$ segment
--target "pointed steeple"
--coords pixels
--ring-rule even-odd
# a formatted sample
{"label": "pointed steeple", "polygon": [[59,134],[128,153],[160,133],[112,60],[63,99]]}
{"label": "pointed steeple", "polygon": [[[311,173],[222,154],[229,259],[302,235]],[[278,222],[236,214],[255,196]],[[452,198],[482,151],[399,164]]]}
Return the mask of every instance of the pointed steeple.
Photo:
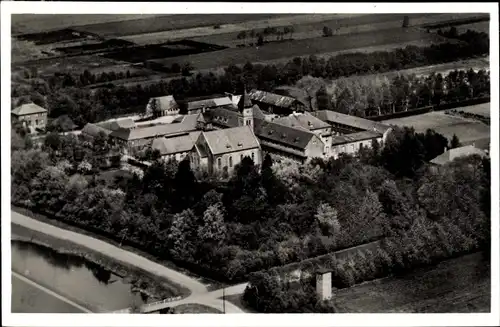
{"label": "pointed steeple", "polygon": [[242,112],[245,108],[249,108],[252,107],[252,103],[246,89],[246,85],[244,88],[244,91],[239,101],[238,106],[239,111]]}

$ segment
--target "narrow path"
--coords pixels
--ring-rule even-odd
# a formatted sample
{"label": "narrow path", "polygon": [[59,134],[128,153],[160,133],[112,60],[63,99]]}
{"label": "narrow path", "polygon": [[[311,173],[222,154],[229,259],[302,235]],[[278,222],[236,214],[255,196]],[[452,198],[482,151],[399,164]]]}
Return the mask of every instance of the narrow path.
{"label": "narrow path", "polygon": [[125,250],[95,238],[63,229],[54,226],[20,214],[11,210],[11,222],[42,233],[80,245],[103,254],[115,260],[120,261],[135,266],[158,276],[163,277],[189,289],[193,294],[207,293],[207,288],[204,284],[197,280],[184,274],[161,265],[136,254]]}
{"label": "narrow path", "polygon": [[26,283],[31,285],[54,297],[71,305],[81,310],[86,313],[93,313],[90,310],[76,303],[57,293],[29,279],[24,276],[13,271],[11,271],[11,272],[14,277],[19,279]]}

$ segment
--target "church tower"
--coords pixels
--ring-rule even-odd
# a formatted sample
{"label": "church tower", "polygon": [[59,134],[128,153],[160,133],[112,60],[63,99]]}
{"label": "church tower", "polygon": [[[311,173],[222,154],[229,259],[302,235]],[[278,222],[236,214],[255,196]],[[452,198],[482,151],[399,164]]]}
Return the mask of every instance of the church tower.
{"label": "church tower", "polygon": [[251,127],[253,131],[253,106],[247,93],[245,88],[245,90],[239,101],[238,106],[238,110],[240,114],[240,126],[242,126],[246,125],[251,126]]}

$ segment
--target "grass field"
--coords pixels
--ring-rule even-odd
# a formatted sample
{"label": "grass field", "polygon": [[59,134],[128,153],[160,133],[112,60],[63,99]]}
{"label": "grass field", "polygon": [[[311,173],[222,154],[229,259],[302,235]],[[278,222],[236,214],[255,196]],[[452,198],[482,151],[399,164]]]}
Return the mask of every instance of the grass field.
{"label": "grass field", "polygon": [[[432,129],[450,139],[456,134],[462,144],[469,144],[475,141],[480,141],[490,137],[490,129],[488,125],[478,121],[457,116],[445,114],[445,113],[441,111],[439,112],[432,112],[424,114],[401,118],[399,118],[383,121],[383,123],[391,125],[412,127],[418,132],[424,132],[428,129]],[[456,108],[457,111],[463,110],[460,108]]]}
{"label": "grass field", "polygon": [[479,115],[490,118],[490,114],[491,110],[490,107],[490,103],[483,103],[485,104],[481,104],[470,106],[458,108],[457,107],[457,111],[462,111],[468,113]]}
{"label": "grass field", "polygon": [[392,29],[383,31],[363,33],[353,35],[343,35],[326,38],[321,37],[310,39],[268,44],[262,47],[242,48],[230,48],[224,50],[187,56],[164,59],[153,60],[152,62],[169,66],[174,63],[191,62],[195,69],[202,69],[224,67],[233,64],[241,65],[248,61],[252,62],[275,61],[298,56],[308,56],[312,54],[318,55],[326,53],[335,53],[341,51],[347,51],[360,48],[399,44],[400,47],[412,42],[419,42],[427,44],[438,43],[442,42],[444,39],[434,34],[426,33],[416,29]]}
{"label": "grass field", "polygon": [[477,253],[445,261],[433,267],[419,269],[406,275],[369,282],[345,289],[333,291],[333,301],[341,313],[448,313],[490,312],[490,281],[490,275],[489,264],[483,260],[482,254]]}

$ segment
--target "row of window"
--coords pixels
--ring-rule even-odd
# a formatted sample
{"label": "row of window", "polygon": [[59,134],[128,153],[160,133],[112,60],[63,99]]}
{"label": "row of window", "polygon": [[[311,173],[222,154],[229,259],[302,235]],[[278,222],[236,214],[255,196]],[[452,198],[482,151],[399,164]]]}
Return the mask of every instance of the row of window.
{"label": "row of window", "polygon": [[[44,120],[42,118],[41,120],[35,119],[34,122],[34,126],[36,126],[44,124]],[[33,121],[29,119],[26,120],[26,121],[29,126],[32,126],[33,125]]]}
{"label": "row of window", "polygon": [[[222,158],[220,157],[218,158],[217,159],[217,163],[218,169],[221,169],[222,167]],[[229,159],[229,168],[232,168],[233,166],[233,158],[230,154]],[[253,151],[251,154],[251,158],[255,163],[255,154]],[[240,154],[240,162],[242,162],[244,155],[242,154]]]}

